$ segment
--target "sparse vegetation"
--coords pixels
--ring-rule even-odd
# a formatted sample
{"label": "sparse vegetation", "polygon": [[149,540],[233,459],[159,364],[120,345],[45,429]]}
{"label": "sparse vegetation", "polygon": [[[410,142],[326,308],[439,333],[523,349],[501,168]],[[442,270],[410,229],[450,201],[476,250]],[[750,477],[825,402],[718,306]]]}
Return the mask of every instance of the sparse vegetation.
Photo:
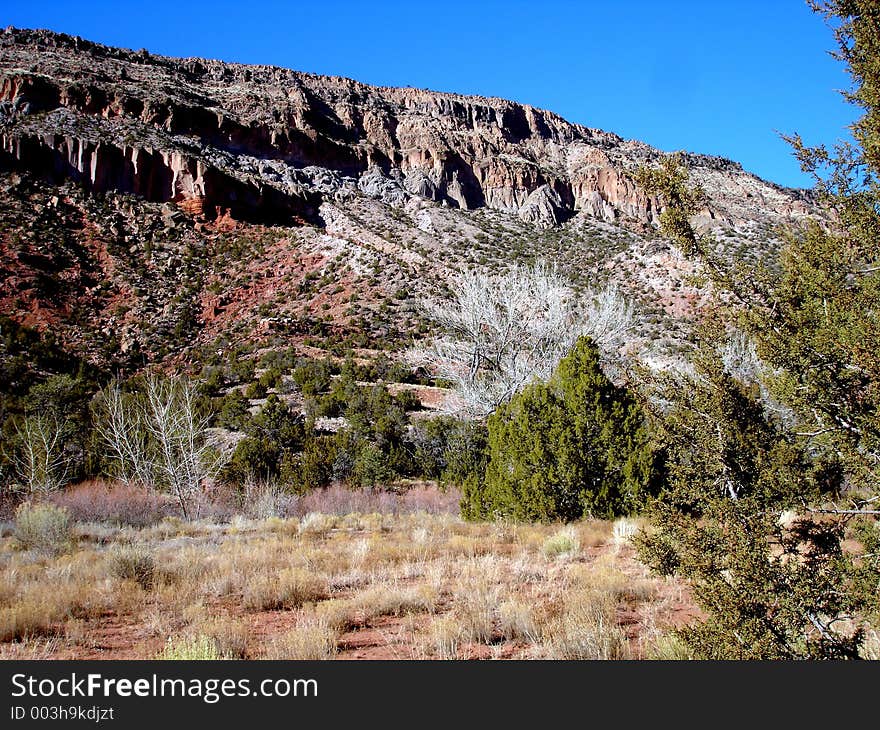
{"label": "sparse vegetation", "polygon": [[14,534],[19,543],[25,548],[38,550],[50,553],[58,553],[68,546],[71,536],[69,515],[65,509],[49,504],[43,504],[26,502],[20,505],[15,511]]}
{"label": "sparse vegetation", "polygon": [[[622,657],[622,650],[610,644],[615,634],[614,606],[645,617],[627,628],[627,651],[641,653],[640,631],[650,638],[658,625],[671,628],[678,600],[676,584],[645,578],[629,547],[615,544],[610,523],[592,521],[567,526],[571,538],[614,560],[597,562],[583,550],[569,554],[565,561],[546,560],[543,545],[563,528],[559,525],[469,523],[448,512],[372,513],[341,510],[335,515],[313,513],[304,517],[254,519],[238,516],[225,523],[171,519],[139,528],[93,523],[71,526],[76,552],[38,554],[36,561],[12,535],[0,538],[0,656],[21,656],[45,636],[53,636],[53,655],[160,658],[332,658],[337,655],[393,658],[546,657],[576,650],[562,646],[572,641],[578,619],[568,595],[589,588],[609,607],[600,620],[590,614],[598,653]],[[631,572],[652,589],[634,592]],[[571,614],[566,624],[546,633],[559,617]]]}

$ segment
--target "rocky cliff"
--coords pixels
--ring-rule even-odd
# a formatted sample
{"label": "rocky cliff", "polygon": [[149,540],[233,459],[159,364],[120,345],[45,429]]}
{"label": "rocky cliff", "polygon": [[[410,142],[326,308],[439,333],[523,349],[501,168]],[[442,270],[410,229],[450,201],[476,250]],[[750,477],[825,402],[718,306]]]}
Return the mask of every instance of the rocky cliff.
{"label": "rocky cliff", "polygon": [[[633,184],[632,170],[658,156],[657,150],[613,134],[572,124],[550,112],[496,98],[469,97],[408,88],[377,88],[342,78],[317,76],[275,67],[238,65],[203,59],[175,59],[107,47],[59,33],[10,29],[0,34],[0,146],[8,161],[54,179],[73,178],[93,190],[130,192],[152,201],[179,203],[191,212],[214,216],[222,209],[238,219],[265,222],[320,221],[320,203],[363,194],[394,205],[415,197],[469,210],[486,207],[513,214],[538,227],[556,226],[580,212],[610,223],[647,224],[657,221],[658,203]],[[687,155],[693,176],[706,187],[711,199],[704,219],[736,225],[760,215],[786,219],[807,213],[810,203],[802,193],[777,187],[744,172],[737,164],[716,157]]]}
{"label": "rocky cliff", "polygon": [[[453,272],[474,265],[491,271],[540,258],[554,262],[580,288],[617,282],[635,302],[644,336],[669,355],[686,345],[688,324],[708,298],[695,265],[657,235],[655,223],[662,202],[645,195],[633,181],[633,171],[661,154],[645,144],[569,123],[553,113],[508,101],[401,88],[376,88],[347,79],[316,76],[274,67],[237,65],[201,59],[175,59],[112,48],[48,31],[0,30],[0,314],[54,336],[68,350],[99,365],[135,369],[151,363],[198,356],[237,343],[344,351],[351,346],[401,350],[427,331],[420,307],[426,296],[439,295]],[[713,228],[722,252],[748,265],[768,258],[777,226],[794,224],[814,212],[809,194],[765,183],[728,160],[691,154],[683,157],[710,201],[696,222]]]}

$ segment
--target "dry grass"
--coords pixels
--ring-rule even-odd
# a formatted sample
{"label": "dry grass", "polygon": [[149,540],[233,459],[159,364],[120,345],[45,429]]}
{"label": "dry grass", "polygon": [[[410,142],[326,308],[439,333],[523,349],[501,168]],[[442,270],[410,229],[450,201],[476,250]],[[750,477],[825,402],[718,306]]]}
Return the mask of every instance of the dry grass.
{"label": "dry grass", "polygon": [[326,583],[318,576],[298,568],[285,568],[279,572],[253,576],[248,583],[243,595],[243,605],[249,609],[262,611],[298,608],[306,602],[320,600],[326,593]]}
{"label": "dry grass", "polygon": [[[615,538],[613,524],[592,520],[568,526],[467,523],[450,514],[329,513],[312,511],[299,518],[237,518],[225,524],[169,518],[145,527],[105,524],[76,525],[62,555],[25,549],[11,533],[0,538],[0,656],[144,658],[190,656],[331,658],[339,653],[375,658],[425,657],[443,659],[479,657],[617,658],[667,652],[656,639],[667,629],[678,602],[668,599],[673,586],[652,577],[634,559],[630,544]],[[627,615],[626,636],[619,622]]]}
{"label": "dry grass", "polygon": [[169,638],[165,645],[155,658],[162,660],[181,660],[185,661],[198,660],[216,660],[228,658],[219,651],[214,641],[209,637],[202,635]]}
{"label": "dry grass", "polygon": [[278,660],[320,660],[331,659],[337,654],[337,634],[332,628],[322,622],[308,622],[294,628],[274,638],[265,649],[264,658]]}
{"label": "dry grass", "polygon": [[557,659],[592,660],[625,659],[629,655],[624,633],[615,622],[615,605],[610,594],[589,590],[575,593],[567,597],[564,603],[562,613],[547,624],[544,630],[544,642],[550,656]]}

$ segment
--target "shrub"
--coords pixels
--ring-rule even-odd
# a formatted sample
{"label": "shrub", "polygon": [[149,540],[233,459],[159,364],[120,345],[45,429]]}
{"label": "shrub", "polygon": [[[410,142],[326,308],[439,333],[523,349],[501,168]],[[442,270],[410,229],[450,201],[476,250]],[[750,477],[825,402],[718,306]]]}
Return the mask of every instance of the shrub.
{"label": "shrub", "polygon": [[304,439],[304,419],[300,414],[293,412],[277,395],[272,394],[266,400],[262,408],[248,425],[247,430],[248,435],[276,443],[279,447],[297,449],[301,447]]}
{"label": "shrub", "polygon": [[233,390],[220,399],[215,405],[216,414],[215,425],[237,431],[243,430],[250,419],[249,408],[249,402],[239,390]]}
{"label": "shrub", "polygon": [[297,627],[274,638],[268,646],[265,652],[265,658],[273,660],[324,660],[333,658],[337,651],[337,638],[335,632],[326,625],[320,622],[314,622]]}
{"label": "shrub", "polygon": [[571,660],[597,660],[626,659],[628,654],[625,636],[614,620],[614,605],[609,597],[588,590],[568,597],[562,614],[548,624],[545,630],[545,641],[553,658]]}
{"label": "shrub", "polygon": [[434,655],[437,659],[444,660],[456,659],[463,639],[463,630],[461,625],[454,617],[448,616],[433,619],[429,627],[425,639],[425,648]]}
{"label": "shrub", "polygon": [[580,549],[580,543],[577,534],[571,527],[561,529],[553,535],[547,538],[542,547],[542,551],[545,556],[549,558],[554,558],[576,554]]}
{"label": "shrub", "polygon": [[293,378],[304,396],[312,396],[326,391],[331,386],[333,369],[332,365],[326,360],[303,361],[293,372]]}
{"label": "shrub", "polygon": [[393,478],[394,473],[390,466],[388,457],[378,448],[374,444],[365,443],[360,446],[356,454],[351,475],[351,480],[357,487],[373,487],[386,484]]}
{"label": "shrub", "polygon": [[302,453],[285,452],[281,462],[280,471],[281,480],[295,493],[304,494],[314,489],[328,485],[333,477],[333,465],[337,455],[338,448],[336,439],[329,437],[319,437],[310,435],[305,438]]}
{"label": "shrub", "polygon": [[33,504],[28,502],[21,505],[15,510],[15,520],[14,533],[19,542],[25,547],[52,553],[60,552],[68,545],[71,538],[69,514],[65,509],[49,504]]}
{"label": "shrub", "polygon": [[218,653],[224,658],[235,659],[245,659],[248,655],[247,649],[250,633],[247,622],[226,617],[221,617],[208,620],[200,626],[200,633],[209,638],[214,644]]}
{"label": "shrub", "polygon": [[152,588],[155,576],[155,560],[149,552],[139,548],[124,548],[112,554],[110,562],[112,572],[117,578],[134,581],[145,590]]}
{"label": "shrub", "polygon": [[421,410],[422,406],[420,399],[414,391],[406,389],[399,392],[394,398],[397,405],[407,412]]}
{"label": "shrub", "polygon": [[254,576],[244,591],[243,602],[246,608],[258,610],[274,610],[298,608],[306,602],[320,600],[326,594],[326,585],[316,576],[300,569],[288,568],[277,574]]}
{"label": "shrub", "polygon": [[598,348],[588,339],[580,338],[571,352],[559,364],[549,384],[533,383],[501,407],[489,418],[489,458],[484,482],[469,487],[464,512],[467,517],[509,517],[521,520],[573,520],[588,515],[608,517],[633,512],[657,486],[656,460],[643,414],[635,398],[625,389],[614,385],[600,370]]}
{"label": "shrub", "polygon": [[163,650],[157,654],[156,659],[163,660],[185,661],[200,660],[218,660],[226,658],[221,653],[216,644],[210,637],[203,635],[198,635],[193,637],[183,637],[169,638]]}
{"label": "shrub", "polygon": [[222,474],[223,478],[234,483],[243,483],[249,480],[269,480],[277,476],[280,450],[276,442],[263,438],[245,437],[238,442],[229,461],[224,468]]}
{"label": "shrub", "polygon": [[514,600],[510,600],[498,605],[498,618],[499,630],[503,639],[510,640],[525,639],[533,643],[537,641],[538,631],[535,622],[532,608],[527,604]]}
{"label": "shrub", "polygon": [[251,381],[246,387],[244,392],[245,398],[253,400],[266,397],[266,387],[261,383],[257,381]]}
{"label": "shrub", "polygon": [[159,494],[146,489],[122,483],[110,484],[100,481],[90,481],[53,494],[50,500],[52,504],[66,509],[74,520],[80,522],[104,522],[135,527],[144,527],[158,523],[165,514],[165,501]]}

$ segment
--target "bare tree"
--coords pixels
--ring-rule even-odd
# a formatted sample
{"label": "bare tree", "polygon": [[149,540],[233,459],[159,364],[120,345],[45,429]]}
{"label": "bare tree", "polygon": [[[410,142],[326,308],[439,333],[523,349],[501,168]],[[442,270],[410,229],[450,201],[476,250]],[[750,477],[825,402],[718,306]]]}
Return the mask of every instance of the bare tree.
{"label": "bare tree", "polygon": [[216,477],[225,462],[224,454],[215,448],[210,438],[209,415],[199,413],[195,385],[183,377],[166,378],[154,375],[147,378],[143,392],[126,398],[116,383],[106,390],[103,417],[97,426],[98,432],[108,447],[115,475],[124,480],[152,488],[164,488],[173,493],[185,518],[198,517],[199,504],[197,497],[205,482]]}
{"label": "bare tree", "polygon": [[[184,517],[197,516],[198,508],[197,496],[205,480],[216,477],[224,462],[222,455],[214,448],[208,436],[209,416],[198,414],[195,386],[184,378],[163,378],[153,376],[147,379],[145,397],[145,421],[147,429],[154,442],[155,452],[151,468],[157,479],[165,483],[177,499]],[[195,500],[196,515],[190,514]]]}
{"label": "bare tree", "polygon": [[15,428],[19,443],[19,447],[14,457],[15,472],[20,484],[29,495],[46,495],[58,489],[66,483],[72,467],[72,458],[65,450],[63,427],[56,416],[47,414],[31,414],[15,424]]}
{"label": "bare tree", "polygon": [[150,487],[154,481],[152,458],[149,453],[148,433],[143,411],[134,397],[125,398],[118,382],[115,382],[104,391],[103,412],[96,422],[96,431],[107,447],[113,466],[113,475],[125,482]]}
{"label": "bare tree", "polygon": [[611,355],[621,349],[633,324],[633,307],[613,288],[577,297],[567,281],[554,267],[540,263],[529,267],[516,265],[505,273],[494,275],[475,269],[467,269],[453,280],[451,300],[427,302],[425,312],[445,333],[425,348],[411,351],[410,357],[413,362],[434,367],[440,375],[452,381],[467,410],[479,416],[490,413],[533,379],[546,380],[580,335],[592,336],[603,352]]}

